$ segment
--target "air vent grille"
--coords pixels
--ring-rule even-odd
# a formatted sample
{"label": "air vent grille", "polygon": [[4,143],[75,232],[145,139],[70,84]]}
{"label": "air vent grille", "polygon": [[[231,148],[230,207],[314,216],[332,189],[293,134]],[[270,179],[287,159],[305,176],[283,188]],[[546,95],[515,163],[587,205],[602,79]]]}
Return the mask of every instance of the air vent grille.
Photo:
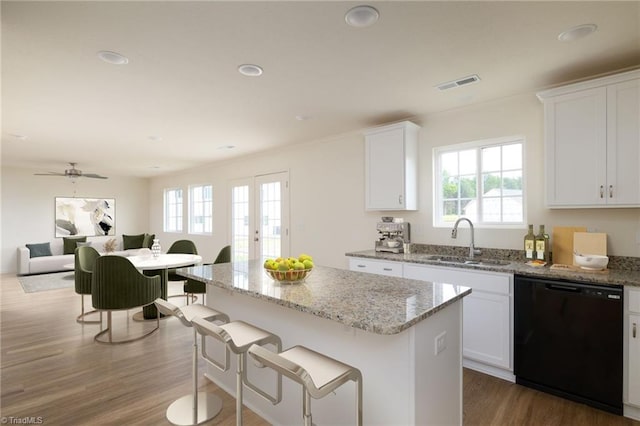
{"label": "air vent grille", "polygon": [[465,85],[471,84],[480,81],[480,78],[476,74],[469,76],[465,77],[452,81],[442,83],[436,86],[437,89],[441,91],[447,90]]}

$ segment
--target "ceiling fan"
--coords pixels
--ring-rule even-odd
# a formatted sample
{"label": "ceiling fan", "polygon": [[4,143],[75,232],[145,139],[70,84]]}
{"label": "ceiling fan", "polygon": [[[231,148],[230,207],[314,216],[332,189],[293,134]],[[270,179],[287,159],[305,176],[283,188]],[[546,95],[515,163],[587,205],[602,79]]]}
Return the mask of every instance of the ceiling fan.
{"label": "ceiling fan", "polygon": [[92,173],[84,173],[80,170],[75,167],[77,163],[70,162],[71,168],[64,171],[64,173],[51,172],[45,173],[35,173],[35,175],[50,176],[63,176],[72,179],[83,177],[101,179],[109,179],[107,177]]}

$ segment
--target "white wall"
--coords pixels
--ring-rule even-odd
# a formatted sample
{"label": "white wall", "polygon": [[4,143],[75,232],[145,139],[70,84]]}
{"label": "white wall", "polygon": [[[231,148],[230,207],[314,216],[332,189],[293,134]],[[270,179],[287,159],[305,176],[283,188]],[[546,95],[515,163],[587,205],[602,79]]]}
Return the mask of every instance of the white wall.
{"label": "white wall", "polygon": [[[375,224],[384,213],[364,211],[364,143],[361,128],[352,133],[231,161],[214,163],[206,167],[171,176],[153,179],[150,190],[151,208],[162,212],[162,194],[165,187],[181,186],[186,192],[188,184],[210,182],[214,187],[214,237],[194,238],[206,259],[212,260],[219,249],[229,242],[229,180],[289,169],[291,185],[291,254],[303,252],[311,253],[319,264],[340,267],[346,267],[344,252],[372,248],[376,237]],[[412,242],[463,246],[468,245],[468,234],[462,229],[457,240],[450,239],[450,229],[437,229],[432,227],[432,147],[505,136],[522,135],[526,138],[525,160],[527,221],[536,225],[544,224],[549,232],[555,226],[585,226],[594,231],[609,233],[609,254],[624,256],[640,256],[640,246],[636,242],[636,233],[640,232],[640,209],[592,209],[548,210],[544,206],[543,125],[543,106],[532,93],[479,105],[411,119],[423,127],[420,133],[419,210],[415,212],[393,212],[395,216],[403,217],[412,224]],[[513,230],[477,229],[475,245],[482,247],[520,249],[526,228]],[[156,230],[162,229],[162,215],[152,214],[150,228]],[[185,235],[161,235],[167,244]]]}
{"label": "white wall", "polygon": [[149,211],[148,207],[149,191],[148,179],[111,177],[107,180],[87,179],[79,179],[76,184],[63,177],[55,177],[33,176],[34,170],[28,170],[2,167],[1,244],[2,261],[1,273],[16,273],[17,247],[29,243],[37,243],[55,240],[55,197],[70,197],[74,196],[97,198],[114,198],[116,202],[116,217],[115,232],[121,244],[121,234],[137,234],[149,231]]}

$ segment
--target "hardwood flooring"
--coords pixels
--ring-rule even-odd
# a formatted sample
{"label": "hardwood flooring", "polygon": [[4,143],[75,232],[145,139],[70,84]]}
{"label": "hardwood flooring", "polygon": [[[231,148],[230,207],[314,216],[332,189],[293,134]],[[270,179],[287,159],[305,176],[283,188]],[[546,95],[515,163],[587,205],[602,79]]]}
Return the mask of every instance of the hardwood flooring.
{"label": "hardwood flooring", "polygon": [[[71,289],[25,294],[14,275],[0,275],[0,414],[2,422],[10,424],[32,417],[46,425],[169,425],[164,413],[170,403],[191,391],[191,334],[175,318],[161,321],[160,330],[150,337],[130,344],[110,346],[94,343],[93,337],[98,331],[98,325],[82,325],[74,322],[80,308],[79,296]],[[632,420],[610,414],[469,370],[464,371],[464,425],[640,425]],[[223,411],[208,425],[235,425],[235,399],[206,379],[200,378],[200,389],[213,392],[223,399]],[[114,326],[134,334],[151,325],[126,319],[126,312],[115,316]],[[257,426],[269,424],[245,407],[243,413],[246,426]],[[205,364],[201,359],[200,372],[204,372]]]}

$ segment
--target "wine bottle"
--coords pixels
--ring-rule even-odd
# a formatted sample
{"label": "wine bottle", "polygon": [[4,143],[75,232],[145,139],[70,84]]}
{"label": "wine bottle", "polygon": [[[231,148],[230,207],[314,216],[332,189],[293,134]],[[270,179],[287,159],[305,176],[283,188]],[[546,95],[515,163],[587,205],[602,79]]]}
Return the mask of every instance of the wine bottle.
{"label": "wine bottle", "polygon": [[540,224],[539,233],[535,237],[535,243],[536,259],[541,261],[548,262],[549,260],[549,236],[545,232],[545,226]]}
{"label": "wine bottle", "polygon": [[528,232],[524,238],[524,243],[525,257],[527,260],[531,260],[535,259],[535,236],[533,230],[533,224],[528,224]]}

